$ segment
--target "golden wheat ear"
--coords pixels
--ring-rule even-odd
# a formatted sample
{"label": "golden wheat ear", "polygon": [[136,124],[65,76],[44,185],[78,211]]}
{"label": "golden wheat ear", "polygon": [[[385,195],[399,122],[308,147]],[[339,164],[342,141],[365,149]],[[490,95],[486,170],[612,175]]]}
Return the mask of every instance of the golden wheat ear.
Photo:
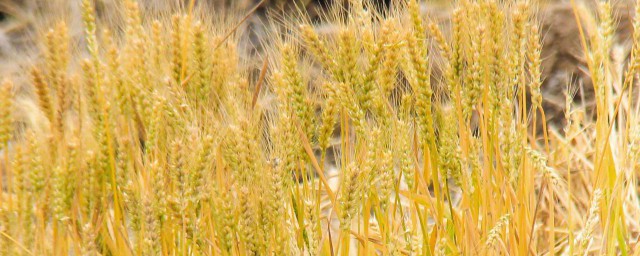
{"label": "golden wheat ear", "polygon": [[8,150],[7,149],[9,141],[12,137],[13,129],[13,116],[14,102],[13,83],[9,80],[4,80],[0,86],[1,99],[0,100],[0,109],[2,109],[0,113],[0,151]]}

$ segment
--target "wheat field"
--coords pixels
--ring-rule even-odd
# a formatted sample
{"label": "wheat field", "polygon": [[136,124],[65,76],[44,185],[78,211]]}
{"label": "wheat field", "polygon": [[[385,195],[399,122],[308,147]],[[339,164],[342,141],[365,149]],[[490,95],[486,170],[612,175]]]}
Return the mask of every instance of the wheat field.
{"label": "wheat field", "polygon": [[[352,0],[325,5],[312,13],[306,6],[313,1],[245,1],[58,0],[52,1],[26,1],[41,9],[19,16],[34,21],[21,36],[30,39],[19,48],[0,47],[3,68],[0,89],[0,255],[640,255],[640,104],[636,89],[640,66],[640,1],[622,10],[610,1],[567,1],[566,11],[577,31],[575,57],[583,64],[580,83],[590,91],[592,106],[575,97],[583,91],[569,79],[555,85],[555,93],[544,93],[554,66],[544,64],[543,43],[550,30],[541,15],[550,3],[531,0],[461,0],[426,4],[416,0],[394,0],[382,6],[379,1]],[[620,13],[629,15],[628,43],[619,43]],[[552,117],[549,102],[562,106]],[[2,2],[0,9],[13,5]]]}

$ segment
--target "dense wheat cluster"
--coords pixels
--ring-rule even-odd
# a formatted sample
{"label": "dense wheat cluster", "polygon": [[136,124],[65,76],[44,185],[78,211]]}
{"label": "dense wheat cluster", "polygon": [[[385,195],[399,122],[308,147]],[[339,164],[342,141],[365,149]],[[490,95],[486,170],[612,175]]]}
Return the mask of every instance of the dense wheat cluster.
{"label": "dense wheat cluster", "polygon": [[217,19],[208,13],[205,2],[192,1],[170,13],[150,15],[134,0],[116,1],[116,11],[122,21],[111,24],[97,17],[97,2],[82,0],[77,4],[82,35],[74,35],[73,18],[60,18],[38,36],[39,54],[18,71],[4,77],[0,89],[0,255],[640,255],[640,184],[640,108],[635,95],[640,65],[640,5],[636,5],[630,52],[613,40],[617,23],[611,3],[600,0],[595,7],[572,1],[572,9],[581,32],[582,56],[595,93],[595,119],[584,118],[585,109],[571,101],[576,89],[568,85],[560,97],[566,98],[563,126],[547,125],[542,93],[542,32],[535,0],[459,0],[452,3],[451,21],[445,25],[424,13],[418,0],[394,1],[384,10],[370,1],[350,0],[347,5],[328,7],[317,22],[304,13],[271,16],[258,54],[247,60],[239,47],[240,19]]}

